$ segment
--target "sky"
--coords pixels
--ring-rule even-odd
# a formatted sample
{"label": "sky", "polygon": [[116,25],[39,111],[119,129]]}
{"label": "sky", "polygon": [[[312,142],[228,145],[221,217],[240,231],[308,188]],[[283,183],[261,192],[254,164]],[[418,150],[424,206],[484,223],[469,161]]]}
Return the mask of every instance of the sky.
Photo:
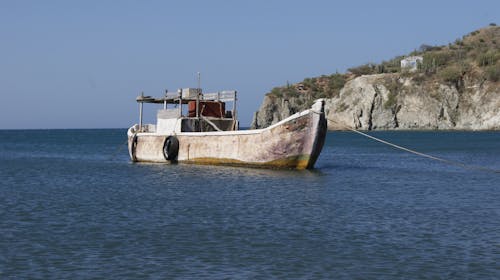
{"label": "sky", "polygon": [[[354,1],[279,1],[275,0],[231,1],[214,0],[208,1],[177,0],[173,1],[111,1],[107,0],[57,1],[0,0],[0,129],[95,128],[126,128],[138,122],[138,106],[134,99],[143,91],[147,95],[162,96],[165,91],[197,86],[197,72],[201,72],[201,85],[205,93],[233,89],[238,91],[238,107],[241,126],[249,126],[254,112],[258,110],[265,94],[274,87],[299,82],[306,78],[346,71],[348,68],[370,62],[376,63],[409,53],[423,44],[434,45],[448,44],[468,33],[493,23],[500,24],[500,1],[479,0],[473,1]],[[152,105],[145,107],[145,121],[154,122],[156,107]]]}

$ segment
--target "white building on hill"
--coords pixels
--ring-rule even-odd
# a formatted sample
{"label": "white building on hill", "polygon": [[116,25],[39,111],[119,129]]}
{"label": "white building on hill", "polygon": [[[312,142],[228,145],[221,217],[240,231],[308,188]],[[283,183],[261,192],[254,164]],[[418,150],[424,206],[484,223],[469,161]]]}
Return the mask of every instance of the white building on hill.
{"label": "white building on hill", "polygon": [[403,69],[405,68],[411,71],[416,71],[417,69],[418,63],[422,63],[423,61],[423,57],[421,56],[410,56],[401,60],[401,68]]}

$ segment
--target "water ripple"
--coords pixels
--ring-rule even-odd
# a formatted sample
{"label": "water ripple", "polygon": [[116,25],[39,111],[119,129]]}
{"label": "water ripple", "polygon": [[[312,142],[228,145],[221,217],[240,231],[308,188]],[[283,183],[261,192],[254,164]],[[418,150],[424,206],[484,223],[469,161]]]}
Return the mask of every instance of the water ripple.
{"label": "water ripple", "polygon": [[[152,164],[130,164],[124,148],[121,155],[111,159],[124,137],[124,130],[75,130],[69,131],[0,131],[0,253],[0,279],[48,278],[77,279],[100,278],[110,279],[159,278],[344,278],[453,278],[494,279],[500,277],[498,262],[500,258],[500,190],[497,175],[459,169],[397,152],[361,139],[351,133],[330,133],[316,170],[304,172],[226,167]],[[390,137],[402,144],[455,159],[500,166],[499,133],[402,133],[379,133],[378,137]],[[471,140],[481,144],[472,148]]]}

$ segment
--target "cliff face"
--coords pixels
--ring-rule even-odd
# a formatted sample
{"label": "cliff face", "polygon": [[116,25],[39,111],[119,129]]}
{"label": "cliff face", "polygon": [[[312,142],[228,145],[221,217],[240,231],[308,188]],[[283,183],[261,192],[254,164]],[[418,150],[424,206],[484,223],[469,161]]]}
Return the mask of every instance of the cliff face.
{"label": "cliff face", "polygon": [[[338,97],[328,100],[328,117],[342,123],[355,128],[368,130],[383,129],[446,129],[471,130],[500,129],[500,95],[496,86],[487,82],[477,83],[466,81],[458,88],[454,85],[444,84],[434,82],[420,83],[408,78],[402,78],[392,74],[382,74],[358,77],[347,83]],[[330,123],[330,129],[336,129],[335,123]]]}
{"label": "cliff face", "polygon": [[[378,74],[361,76],[348,81],[340,91],[340,95],[327,99],[326,106],[327,118],[332,119],[338,123],[328,122],[329,129],[343,129],[342,125],[364,130],[409,129],[419,129],[423,130],[436,129],[463,130],[500,130],[500,95],[498,84],[483,80],[469,80],[465,79],[459,84],[448,84],[435,81],[420,81],[414,78],[406,78],[398,74]],[[262,128],[270,125],[308,107],[312,101],[308,97],[299,95],[294,97],[282,98],[271,96],[266,96],[260,109],[254,114],[253,128]]]}
{"label": "cliff face", "polygon": [[266,95],[260,108],[258,111],[254,113],[253,120],[251,126],[253,128],[263,128],[278,122],[308,107],[313,102],[305,103],[308,102],[305,98],[301,96],[284,98],[280,98],[272,96]]}

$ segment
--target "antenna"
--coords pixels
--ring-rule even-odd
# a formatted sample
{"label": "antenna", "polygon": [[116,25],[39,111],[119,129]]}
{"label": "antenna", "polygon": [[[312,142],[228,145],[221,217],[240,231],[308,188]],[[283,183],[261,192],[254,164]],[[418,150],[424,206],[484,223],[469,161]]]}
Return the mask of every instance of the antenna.
{"label": "antenna", "polygon": [[198,89],[202,88],[201,87],[201,73],[199,72],[197,72],[197,75]]}

